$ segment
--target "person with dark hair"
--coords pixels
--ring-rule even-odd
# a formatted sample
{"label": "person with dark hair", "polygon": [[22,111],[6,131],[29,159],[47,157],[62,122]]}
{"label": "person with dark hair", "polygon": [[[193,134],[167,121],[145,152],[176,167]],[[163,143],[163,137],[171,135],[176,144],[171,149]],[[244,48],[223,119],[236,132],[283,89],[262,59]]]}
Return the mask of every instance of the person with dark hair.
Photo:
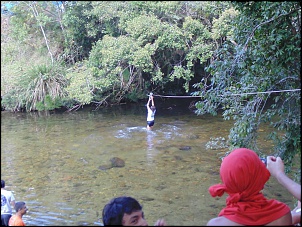
{"label": "person with dark hair", "polygon": [[212,219],[207,222],[207,226],[228,226],[251,225],[255,226],[260,225],[266,225],[283,226],[292,224],[291,210],[286,204],[274,199],[267,199],[262,193],[265,183],[269,180],[270,174],[266,166],[260,159],[256,152],[246,148],[239,148],[234,150],[227,156],[222,161],[220,169],[220,177],[223,183],[210,186],[209,191],[212,197],[221,196],[226,192],[228,196],[226,199],[226,206],[220,212],[217,217]]}
{"label": "person with dark hair", "polygon": [[[135,199],[131,197],[124,196],[120,196],[122,197],[113,198],[109,203],[105,205],[102,213],[102,217],[104,226],[112,225],[131,226],[148,226],[147,222],[144,217],[144,212],[142,211],[142,207],[139,202]],[[159,219],[155,224],[155,226],[165,226],[166,224],[164,220],[163,219]]]}
{"label": "person with dark hair", "polygon": [[8,226],[9,219],[11,218],[12,214],[12,210],[11,205],[14,206],[15,204],[15,198],[12,192],[4,189],[5,187],[5,181],[3,180],[1,180],[1,220],[2,226]]}
{"label": "person with dark hair", "polygon": [[[147,129],[150,130],[151,130],[153,126],[155,121],[154,122],[155,116],[156,108],[154,104],[154,100],[153,93],[150,93],[148,101],[146,105],[147,107]],[[151,102],[151,108],[150,105],[150,100]]]}
{"label": "person with dark hair", "polygon": [[11,217],[9,221],[9,226],[25,226],[25,224],[22,219],[22,216],[27,213],[28,208],[27,210],[26,203],[22,201],[20,202],[16,202],[15,207],[16,214]]}

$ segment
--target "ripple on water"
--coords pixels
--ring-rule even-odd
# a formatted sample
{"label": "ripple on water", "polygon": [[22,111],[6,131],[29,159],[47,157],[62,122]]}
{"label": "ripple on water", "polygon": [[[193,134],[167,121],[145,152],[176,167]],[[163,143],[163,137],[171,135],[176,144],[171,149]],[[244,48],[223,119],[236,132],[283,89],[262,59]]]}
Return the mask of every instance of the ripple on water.
{"label": "ripple on water", "polygon": [[[20,114],[28,117],[16,119],[16,114],[1,117],[1,174],[7,183],[8,190],[12,190],[17,201],[24,200],[28,205],[29,211],[24,217],[26,226],[70,226],[78,225],[101,226],[100,219],[101,214],[95,214],[97,209],[100,213],[104,205],[113,197],[121,195],[128,195],[137,198],[144,206],[147,222],[151,225],[159,218],[165,218],[168,225],[185,225],[190,226],[205,225],[210,218],[216,217],[225,203],[225,198],[212,198],[208,192],[209,185],[220,183],[219,168],[221,161],[219,157],[222,150],[208,150],[205,145],[211,138],[223,137],[227,138],[228,132],[232,125],[231,121],[222,121],[217,117],[196,116],[191,114],[179,116],[179,122],[172,116],[157,115],[155,126],[151,131],[145,129],[145,107],[141,117],[137,117],[137,112],[126,115],[124,110],[120,115],[114,114],[101,114],[102,110],[93,113],[81,111],[71,114],[56,114],[41,118],[33,118],[26,114]],[[269,180],[272,187],[263,189],[269,198],[276,197],[292,206],[290,194],[276,182]],[[126,165],[122,168],[112,168],[106,171],[100,171],[97,167],[108,162],[113,157],[118,157],[126,161]],[[265,143],[259,144],[269,152],[269,144]],[[188,152],[178,149],[187,146],[192,147]]]}

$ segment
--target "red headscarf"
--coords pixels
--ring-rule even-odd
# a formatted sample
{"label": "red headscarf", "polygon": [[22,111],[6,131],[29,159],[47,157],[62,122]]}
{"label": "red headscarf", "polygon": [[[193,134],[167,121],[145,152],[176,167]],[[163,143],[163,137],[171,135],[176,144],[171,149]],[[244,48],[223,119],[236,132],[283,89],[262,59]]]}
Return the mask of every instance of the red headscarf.
{"label": "red headscarf", "polygon": [[245,225],[264,225],[273,221],[281,217],[290,212],[290,208],[287,205],[276,200],[267,200],[260,191],[264,188],[265,183],[269,180],[270,174],[265,165],[254,151],[244,148],[239,148],[231,152],[228,156],[223,159],[220,170],[220,176],[223,183],[211,186],[209,190],[212,197],[221,196],[226,192],[230,195],[226,199],[226,207],[222,209],[218,216],[223,216],[228,219],[237,223]]}

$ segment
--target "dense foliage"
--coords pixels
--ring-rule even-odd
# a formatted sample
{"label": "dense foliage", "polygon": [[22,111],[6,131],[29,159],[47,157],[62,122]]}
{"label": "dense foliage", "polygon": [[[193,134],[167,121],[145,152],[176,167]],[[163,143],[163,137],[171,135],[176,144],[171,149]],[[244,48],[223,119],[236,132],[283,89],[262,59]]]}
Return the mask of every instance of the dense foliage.
{"label": "dense foliage", "polygon": [[215,115],[220,111],[226,120],[231,119],[235,121],[229,135],[229,142],[234,147],[248,147],[260,152],[257,146],[258,131],[261,123],[270,122],[274,130],[270,136],[275,142],[275,153],[280,155],[290,163],[295,156],[301,154],[300,130],[301,118],[300,106],[301,36],[301,6],[299,2],[245,2],[201,1],[28,1],[2,1],[1,6],[13,6],[1,14],[1,86],[2,108],[12,111],[39,111],[56,109],[61,107],[75,110],[84,105],[93,104],[97,106],[123,102],[135,102],[145,98],[150,91],[164,95],[191,95],[203,97],[196,104],[196,114],[210,113]]}
{"label": "dense foliage", "polygon": [[222,108],[224,118],[236,120],[229,136],[231,144],[238,147],[246,146],[258,150],[256,142],[258,129],[261,123],[270,122],[273,127],[286,133],[280,135],[275,131],[269,136],[275,140],[275,153],[282,157],[286,156],[288,161],[293,159],[295,154],[301,152],[300,133],[301,118],[300,99],[300,94],[301,83],[300,79],[301,65],[300,55],[301,51],[301,11],[300,4],[296,2],[247,2],[243,3],[239,2],[233,4],[236,10],[241,13],[230,21],[233,31],[226,39],[222,46],[215,51],[212,63],[206,68],[210,76],[203,78],[200,83],[194,84],[201,90],[194,93],[205,98],[196,104],[198,114],[210,113],[216,114],[218,109]]}

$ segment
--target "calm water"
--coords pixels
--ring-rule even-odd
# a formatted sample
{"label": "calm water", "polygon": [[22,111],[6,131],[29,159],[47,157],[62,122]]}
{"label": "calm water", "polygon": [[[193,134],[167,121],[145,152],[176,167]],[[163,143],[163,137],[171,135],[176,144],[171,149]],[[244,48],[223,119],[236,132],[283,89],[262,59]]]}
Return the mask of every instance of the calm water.
{"label": "calm water", "polygon": [[[13,191],[17,201],[26,201],[29,211],[23,218],[27,226],[40,225],[44,226],[55,225],[67,225],[71,226],[82,225],[97,226],[102,224],[101,215],[104,205],[113,197],[125,195],[134,197],[143,205],[146,219],[149,225],[153,225],[158,218],[164,218],[169,225],[205,225],[208,220],[216,216],[225,204],[225,195],[221,198],[212,198],[208,192],[208,187],[220,182],[219,174],[220,158],[228,149],[207,149],[207,143],[213,138],[226,137],[233,122],[225,121],[219,116],[196,116],[186,105],[180,106],[172,102],[158,105],[154,128],[151,132],[146,130],[146,110],[144,105],[112,107],[95,111],[91,109],[81,109],[76,112],[68,113],[42,114],[1,112],[1,179],[6,180],[6,189]],[[270,179],[264,189],[264,194],[270,198],[274,198],[287,203],[293,208],[293,198],[274,179]],[[100,170],[99,166],[109,164],[112,157],[119,157],[125,161],[125,167]],[[272,152],[271,144],[263,139],[260,145],[267,154]],[[262,128],[263,138],[268,129]],[[181,150],[186,146],[190,146],[190,150]]]}

